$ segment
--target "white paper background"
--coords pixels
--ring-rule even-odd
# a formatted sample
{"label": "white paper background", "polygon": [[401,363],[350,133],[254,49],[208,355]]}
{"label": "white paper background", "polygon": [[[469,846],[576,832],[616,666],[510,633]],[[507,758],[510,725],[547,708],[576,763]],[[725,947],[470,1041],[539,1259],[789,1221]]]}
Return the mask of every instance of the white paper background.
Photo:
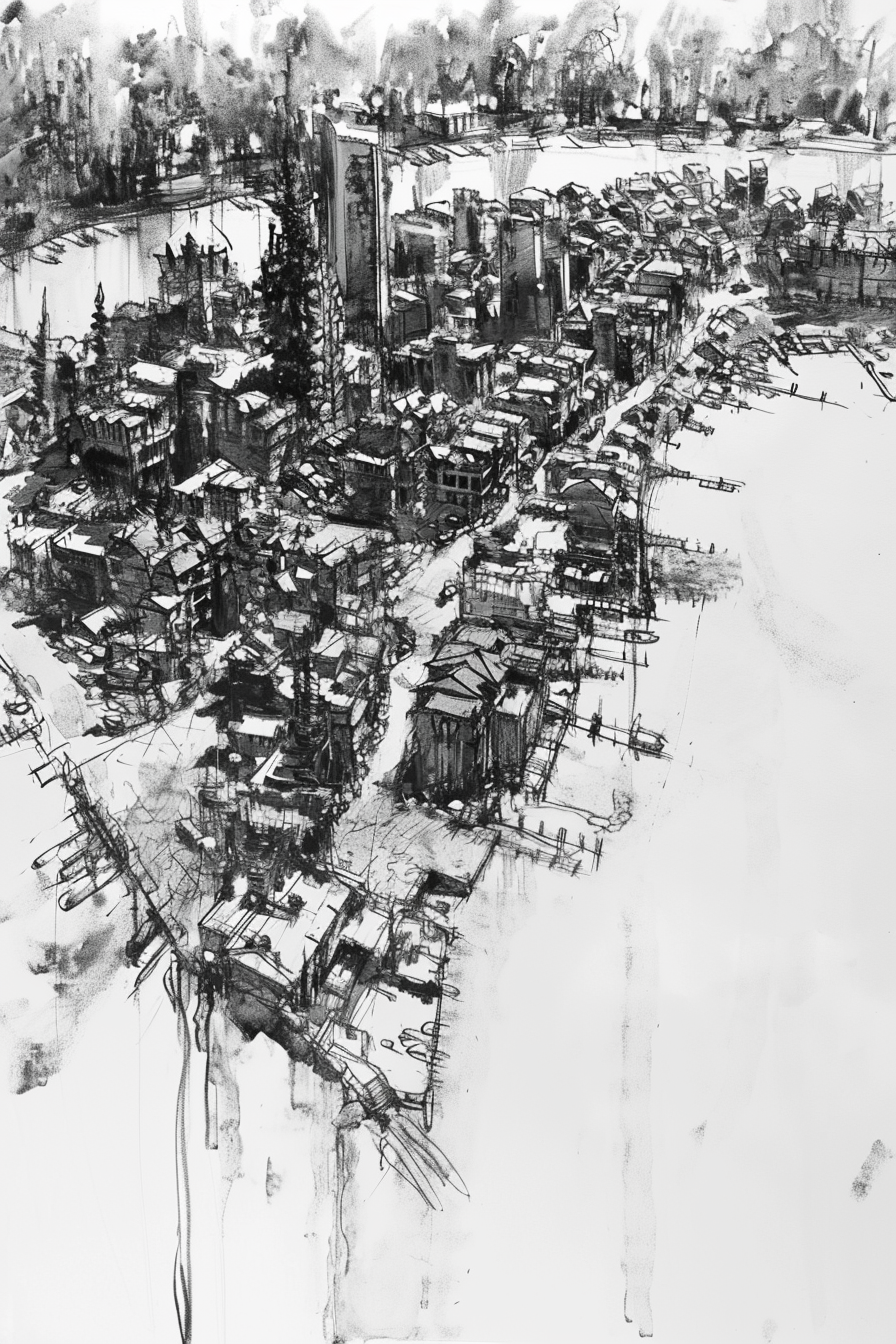
{"label": "white paper background", "polygon": [[[418,1336],[486,1341],[631,1340],[638,1331],[623,1320],[624,1260],[642,1256],[656,1339],[664,1344],[758,1341],[883,1344],[892,1338],[896,1161],[883,1162],[864,1201],[851,1188],[875,1140],[896,1151],[891,847],[894,755],[893,591],[896,422],[850,359],[797,361],[800,387],[848,403],[850,411],[776,402],[773,415],[716,415],[713,439],[684,434],[679,462],[746,481],[739,497],[668,485],[662,500],[662,531],[712,539],[742,556],[744,587],[702,612],[674,608],[640,685],[644,721],[669,733],[674,762],[632,764],[636,819],[608,843],[598,878],[573,880],[492,867],[469,933],[480,981],[468,990],[464,1037],[445,1043],[462,1083],[437,1132],[471,1188],[471,1202],[423,1224],[386,1182],[370,1181],[368,1228],[347,1295],[371,1336],[404,1323],[426,1277],[429,1306],[418,1311]],[[177,1338],[170,1291],[174,1249],[173,1114],[178,1065],[173,1017],[154,982],[134,1002],[123,970],[85,1014],[61,1075],[23,1097],[0,1091],[2,1222],[0,1229],[0,1340],[5,1344],[167,1344]],[[312,1198],[323,1130],[288,1104],[287,1064],[277,1049],[260,1040],[242,1058],[244,1174],[225,1201],[214,1155],[196,1151],[196,1342],[323,1338],[329,1217]],[[54,920],[35,895],[30,862],[62,805],[28,779],[20,759],[0,760],[0,837],[5,878],[0,929],[0,1006],[4,1064],[22,1034],[52,1034],[52,989],[26,967]],[[268,1157],[284,1179],[273,1199],[263,1189]]]}

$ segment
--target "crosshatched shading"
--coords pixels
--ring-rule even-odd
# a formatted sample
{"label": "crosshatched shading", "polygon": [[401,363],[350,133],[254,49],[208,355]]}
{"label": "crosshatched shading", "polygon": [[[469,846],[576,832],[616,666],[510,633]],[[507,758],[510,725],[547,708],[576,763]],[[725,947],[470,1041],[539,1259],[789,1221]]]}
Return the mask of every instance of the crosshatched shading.
{"label": "crosshatched shading", "polygon": [[[255,12],[226,27],[191,0],[180,26],[109,35],[86,12],[8,7],[0,24],[3,184],[0,472],[7,518],[0,744],[40,803],[23,966],[45,995],[40,1012],[17,989],[1,1007],[13,1040],[9,1086],[21,1097],[58,1085],[102,996],[151,995],[172,1017],[172,1326],[188,1344],[211,1311],[199,1262],[199,1146],[217,1157],[221,1221],[251,1187],[275,1220],[299,1185],[281,1134],[302,1131],[311,1155],[307,1239],[326,1285],[315,1308],[322,1339],[465,1328],[455,1250],[439,1261],[432,1218],[476,1197],[454,1148],[475,1045],[489,1030],[506,948],[557,889],[600,901],[607,857],[637,816],[645,777],[661,795],[672,766],[695,765],[682,723],[692,680],[680,670],[682,709],[662,719],[651,685],[683,618],[699,629],[761,573],[755,620],[775,659],[810,688],[857,683],[861,666],[839,656],[834,624],[783,595],[744,481],[717,467],[732,416],[754,423],[757,441],[792,408],[856,425],[851,377],[875,414],[892,403],[896,237],[883,174],[891,139],[892,48],[846,21],[772,25],[758,52],[685,10],[652,29],[609,4],[578,8],[541,29],[511,11],[416,22],[375,39],[367,16],[337,38],[322,16]],[[662,1332],[652,1287],[658,1246],[651,1099],[657,963],[656,931],[633,895],[620,918],[617,1133],[622,1235],[617,1316],[646,1338]],[[425,1267],[389,1301],[373,1270],[406,1227]],[[704,1160],[724,1126],[699,1112],[682,1125],[690,1161]],[[562,1102],[530,1076],[500,1115],[511,1148],[515,1110]],[[850,1188],[864,1202],[890,1150],[878,1139]],[[572,1028],[550,1018],[554,985],[538,984],[549,1036]],[[734,515],[742,520],[746,555],[725,544]],[[567,994],[589,981],[572,948]]]}

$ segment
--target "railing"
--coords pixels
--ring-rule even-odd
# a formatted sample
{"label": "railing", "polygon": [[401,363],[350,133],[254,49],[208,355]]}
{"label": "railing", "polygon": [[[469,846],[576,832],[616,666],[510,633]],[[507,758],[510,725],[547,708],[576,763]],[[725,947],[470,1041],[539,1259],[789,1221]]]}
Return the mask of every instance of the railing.
{"label": "railing", "polygon": [[531,858],[537,863],[543,863],[552,868],[558,868],[574,876],[597,872],[602,854],[603,838],[595,839],[589,846],[585,832],[578,831],[569,836],[567,827],[559,827],[555,833],[547,832],[542,819],[535,830],[527,826],[525,815],[521,811],[518,815],[516,826],[502,820],[495,828],[499,846]]}

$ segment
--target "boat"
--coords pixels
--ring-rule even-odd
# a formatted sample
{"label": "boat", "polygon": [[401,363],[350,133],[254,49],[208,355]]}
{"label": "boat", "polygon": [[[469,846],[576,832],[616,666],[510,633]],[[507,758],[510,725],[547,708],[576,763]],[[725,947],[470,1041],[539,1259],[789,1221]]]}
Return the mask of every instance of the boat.
{"label": "boat", "polygon": [[83,866],[86,873],[90,862],[98,863],[102,856],[95,853],[91,854],[90,845],[92,837],[88,836],[85,844],[80,847],[75,851],[62,857],[60,864],[60,877],[64,880],[71,880],[72,874],[77,870],[79,865]]}
{"label": "boat", "polygon": [[58,906],[62,911],[67,912],[75,908],[90,897],[98,894],[107,887],[121,875],[115,864],[95,874],[88,874],[78,880],[77,885],[68,889],[61,894],[58,900]]}
{"label": "boat", "polygon": [[93,875],[87,863],[85,855],[79,851],[69,856],[60,868],[57,880],[60,884],[64,883],[69,885],[77,883],[86,878],[91,878]]}
{"label": "boat", "polygon": [[629,747],[637,760],[641,753],[652,756],[663,757],[666,743],[665,737],[660,733],[641,727],[641,717],[638,713],[633,722],[629,734]]}
{"label": "boat", "polygon": [[44,868],[59,856],[60,851],[64,850],[69,846],[80,842],[86,833],[83,829],[79,829],[56,843],[45,850],[32,861],[32,868],[38,870]]}
{"label": "boat", "polygon": [[33,769],[30,773],[35,777],[42,788],[60,777],[57,761],[54,759],[49,759]]}

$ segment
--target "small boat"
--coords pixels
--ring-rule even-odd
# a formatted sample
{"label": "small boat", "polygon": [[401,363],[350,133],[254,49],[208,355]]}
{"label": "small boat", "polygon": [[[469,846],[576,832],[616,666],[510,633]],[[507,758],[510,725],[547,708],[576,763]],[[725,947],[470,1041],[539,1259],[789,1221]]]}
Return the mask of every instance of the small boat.
{"label": "small boat", "polygon": [[32,770],[31,774],[35,777],[42,788],[60,777],[56,760],[48,760]]}
{"label": "small boat", "polygon": [[79,879],[77,885],[63,892],[58,899],[59,908],[65,912],[72,910],[89,898],[96,895],[121,876],[117,866],[112,865],[96,874],[90,874]]}
{"label": "small boat", "polygon": [[87,872],[89,862],[98,863],[101,856],[90,852],[90,845],[92,837],[87,836],[83,844],[75,851],[64,855],[60,862],[60,877],[64,880],[70,880],[72,873],[77,871],[80,864]]}
{"label": "small boat", "polygon": [[711,479],[701,479],[697,482],[700,488],[712,489],[726,493],[732,493],[736,491],[738,487],[735,483],[719,478],[718,481]]}
{"label": "small boat", "polygon": [[63,865],[60,869],[57,879],[58,883],[70,885],[79,883],[84,879],[94,877],[83,854],[79,852],[68,857],[67,866]]}
{"label": "small boat", "polygon": [[640,753],[652,756],[659,757],[663,756],[666,743],[664,736],[660,733],[645,729],[641,725],[640,713],[633,722],[629,734],[629,748],[638,760]]}
{"label": "small boat", "polygon": [[46,849],[32,861],[32,868],[38,870],[45,867],[59,857],[61,851],[65,850],[70,846],[81,842],[87,833],[83,830],[78,830]]}

